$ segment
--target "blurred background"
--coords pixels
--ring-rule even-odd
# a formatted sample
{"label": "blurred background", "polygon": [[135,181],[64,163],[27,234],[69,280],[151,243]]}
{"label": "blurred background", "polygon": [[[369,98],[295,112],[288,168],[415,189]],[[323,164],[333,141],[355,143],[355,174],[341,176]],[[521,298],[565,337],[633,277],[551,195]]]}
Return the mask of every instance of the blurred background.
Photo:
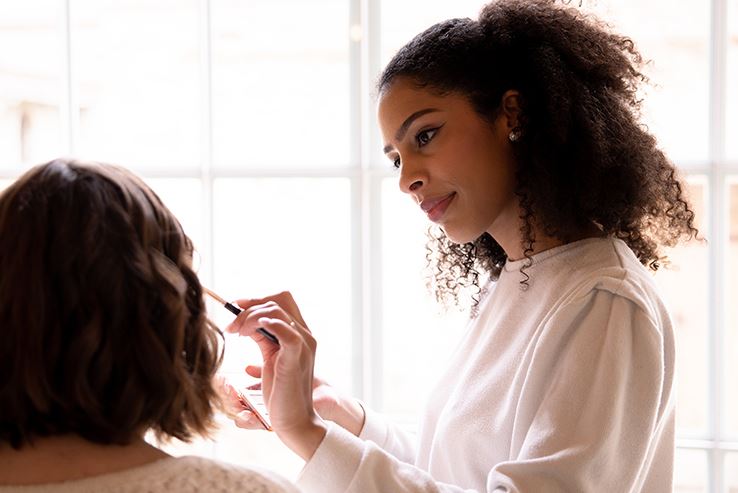
{"label": "blurred background", "polygon": [[[201,281],[228,299],[291,289],[319,342],[317,373],[413,429],[429,388],[464,329],[466,318],[462,313],[441,314],[425,290],[423,275],[425,218],[397,188],[397,177],[383,156],[374,113],[373,83],[381,68],[400,46],[431,24],[450,17],[475,17],[482,1],[431,2],[420,0],[28,0],[0,2],[0,190],[31,166],[62,155],[118,163],[139,172],[175,212],[196,244]],[[579,8],[595,13],[632,38],[648,62],[645,70],[654,83],[644,90],[646,123],[684,176],[706,243],[694,242],[669,252],[672,267],[655,275],[672,309],[678,338],[678,435],[675,474],[675,492],[738,492],[738,105],[738,0],[585,0]],[[302,464],[269,433],[238,430],[225,420],[215,440],[169,444],[171,453],[204,455],[231,462],[261,464],[295,478]],[[260,360],[253,343],[227,336],[224,372],[244,384],[243,366]],[[211,315],[220,326],[232,317],[220,308]]]}

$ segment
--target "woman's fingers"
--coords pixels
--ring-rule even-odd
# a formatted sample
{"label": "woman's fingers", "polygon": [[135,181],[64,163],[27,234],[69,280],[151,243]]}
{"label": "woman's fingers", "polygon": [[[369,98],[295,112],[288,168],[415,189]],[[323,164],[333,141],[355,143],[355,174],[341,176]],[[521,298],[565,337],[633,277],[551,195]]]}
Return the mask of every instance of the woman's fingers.
{"label": "woman's fingers", "polygon": [[223,411],[229,418],[234,419],[239,413],[245,409],[236,389],[221,375],[217,375],[214,380],[215,387],[218,394],[223,405]]}
{"label": "woman's fingers", "polygon": [[238,391],[223,377],[218,375],[215,380],[217,390],[223,403],[223,410],[228,417],[233,420],[238,427],[245,429],[264,430],[263,425],[241,398]]}
{"label": "woman's fingers", "polygon": [[243,336],[248,336],[253,338],[257,341],[264,338],[263,334],[259,333],[257,329],[262,328],[259,319],[262,318],[279,319],[294,327],[309,331],[302,322],[296,320],[286,311],[279,305],[273,302],[268,302],[263,304],[255,305],[245,310],[226,328],[226,332],[233,333],[237,333]]}
{"label": "woman's fingers", "polygon": [[[257,321],[259,325],[263,327],[268,331],[275,335],[280,342],[279,347],[265,341],[260,341],[254,338],[260,349],[266,365],[278,352],[282,361],[281,370],[283,371],[295,364],[299,366],[304,355],[310,353],[314,354],[317,345],[315,340],[310,332],[296,322],[287,322],[279,318],[260,317]],[[286,367],[283,365],[288,362],[292,362]]]}
{"label": "woman's fingers", "polygon": [[[255,323],[255,319],[266,314],[275,314],[279,308],[277,304],[273,302],[263,303],[264,304],[253,305],[245,309],[226,327],[225,331],[229,333],[237,333],[244,336],[252,336],[258,327]],[[286,313],[282,312],[286,318]]]}
{"label": "woman's fingers", "polygon": [[259,365],[247,365],[245,368],[245,372],[250,376],[254,377],[255,378],[261,378],[262,374],[262,367]]}
{"label": "woman's fingers", "polygon": [[[250,376],[256,378],[262,378],[262,367],[259,365],[246,365],[245,372]],[[252,390],[261,390],[262,386],[260,380],[246,387],[247,389]]]}
{"label": "woman's fingers", "polygon": [[264,426],[256,417],[252,411],[246,410],[242,410],[233,418],[234,424],[238,427],[243,429],[258,430],[264,430]]}
{"label": "woman's fingers", "polygon": [[262,326],[274,334],[280,341],[284,341],[284,344],[289,344],[298,345],[304,343],[314,352],[317,344],[311,333],[304,327],[295,321],[287,322],[279,318],[261,317],[256,321]]}
{"label": "woman's fingers", "polygon": [[278,351],[278,346],[258,331],[261,327],[273,335],[283,344],[289,340],[296,344],[302,338],[313,341],[311,333],[303,323],[295,319],[277,303],[273,301],[268,301],[264,303],[253,305],[246,309],[226,328],[226,332],[237,333],[243,336],[251,337],[260,347],[263,357],[267,359]]}
{"label": "woman's fingers", "polygon": [[297,304],[289,291],[284,291],[279,293],[261,298],[253,299],[242,299],[235,301],[242,309],[247,310],[253,307],[274,303],[278,305],[289,315],[290,319],[300,323],[302,326],[307,327]]}

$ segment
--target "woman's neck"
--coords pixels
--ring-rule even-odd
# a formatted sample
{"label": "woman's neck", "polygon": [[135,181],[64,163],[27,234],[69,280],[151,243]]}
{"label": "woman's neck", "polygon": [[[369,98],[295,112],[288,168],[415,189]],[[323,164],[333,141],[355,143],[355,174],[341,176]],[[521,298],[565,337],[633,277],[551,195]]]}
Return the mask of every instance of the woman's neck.
{"label": "woman's neck", "polygon": [[[562,245],[588,238],[602,237],[605,234],[593,223],[590,227],[571,235],[565,240],[544,234],[542,228],[533,227],[533,236],[535,240],[532,245],[531,251],[527,252],[531,256]],[[521,260],[526,257],[525,243],[521,242],[519,229],[516,231],[506,231],[507,234],[501,235],[501,241],[493,233],[492,235],[507,254],[508,260],[513,261]]]}
{"label": "woman's neck", "polygon": [[168,457],[168,454],[139,438],[127,445],[103,445],[90,442],[76,435],[36,438],[32,446],[27,445],[17,451],[6,444],[0,445],[0,485],[23,485],[52,483],[80,479],[117,472],[141,466]]}

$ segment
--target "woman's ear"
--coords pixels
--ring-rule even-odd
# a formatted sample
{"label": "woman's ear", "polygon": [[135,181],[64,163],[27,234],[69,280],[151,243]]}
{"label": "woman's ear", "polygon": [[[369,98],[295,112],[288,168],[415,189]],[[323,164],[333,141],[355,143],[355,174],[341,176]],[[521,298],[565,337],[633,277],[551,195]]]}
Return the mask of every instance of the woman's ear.
{"label": "woman's ear", "polygon": [[520,93],[516,90],[508,90],[502,95],[500,108],[505,116],[507,121],[508,130],[512,131],[513,130],[518,129],[519,125],[520,105]]}

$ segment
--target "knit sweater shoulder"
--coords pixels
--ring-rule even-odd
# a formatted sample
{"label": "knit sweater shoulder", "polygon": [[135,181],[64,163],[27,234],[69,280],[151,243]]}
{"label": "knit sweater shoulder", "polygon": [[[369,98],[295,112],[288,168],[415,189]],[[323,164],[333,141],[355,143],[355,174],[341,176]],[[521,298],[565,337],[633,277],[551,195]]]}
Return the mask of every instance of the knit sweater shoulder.
{"label": "knit sweater shoulder", "polygon": [[244,493],[298,493],[298,489],[286,479],[270,471],[253,468],[246,468],[199,457],[186,456],[177,458],[165,458],[146,465],[119,472],[59,483],[23,486],[0,486],[0,493],[94,493],[147,493],[170,492],[193,493],[197,492]]}
{"label": "knit sweater shoulder", "polygon": [[338,492],[573,492],[604,491],[633,492],[670,492],[673,466],[674,426],[673,398],[674,344],[670,318],[651,275],[622,240],[597,237],[550,249],[534,256],[532,265],[521,273],[524,261],[508,262],[498,280],[490,285],[480,307],[427,402],[418,437],[412,437],[368,408],[365,426],[358,438],[333,424],[297,482],[305,491]]}

